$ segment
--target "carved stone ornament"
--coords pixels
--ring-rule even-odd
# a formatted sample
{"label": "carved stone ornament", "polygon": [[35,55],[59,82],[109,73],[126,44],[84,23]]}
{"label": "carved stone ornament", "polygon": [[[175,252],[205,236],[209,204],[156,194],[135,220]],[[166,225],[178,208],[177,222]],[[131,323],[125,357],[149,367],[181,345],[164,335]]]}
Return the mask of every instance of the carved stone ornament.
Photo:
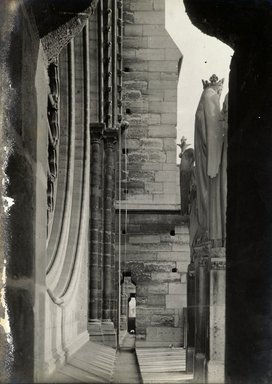
{"label": "carved stone ornament", "polygon": [[100,143],[103,138],[104,131],[105,127],[105,124],[103,123],[91,123],[90,126],[90,130],[91,144],[98,143],[96,144],[100,144]]}
{"label": "carved stone ornament", "polygon": [[200,255],[202,256],[199,256],[196,260],[196,265],[199,267],[209,267],[210,263],[210,258],[206,256]]}
{"label": "carved stone ornament", "polygon": [[50,92],[48,96],[48,105],[47,109],[48,119],[48,156],[47,179],[47,225],[49,225],[51,221],[53,214],[55,206],[57,174],[58,172],[58,151],[60,134],[59,121],[59,74],[57,61],[50,64],[48,68],[49,82]]}
{"label": "carved stone ornament", "polygon": [[214,270],[225,270],[226,268],[226,259],[224,258],[211,258],[211,269]]}
{"label": "carved stone ornament", "polygon": [[114,148],[114,146],[116,143],[118,139],[118,129],[106,129],[104,132],[104,147],[107,148]]}

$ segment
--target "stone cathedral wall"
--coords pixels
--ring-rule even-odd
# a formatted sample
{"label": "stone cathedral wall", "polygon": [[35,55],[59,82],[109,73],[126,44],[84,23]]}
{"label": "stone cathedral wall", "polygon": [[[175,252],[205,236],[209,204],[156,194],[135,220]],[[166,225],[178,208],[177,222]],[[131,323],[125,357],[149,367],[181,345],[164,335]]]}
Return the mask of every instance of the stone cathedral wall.
{"label": "stone cathedral wall", "polygon": [[131,273],[132,279],[136,284],[136,346],[167,346],[171,344],[178,346],[183,345],[183,309],[186,305],[186,274],[189,261],[188,231],[186,219],[182,218],[180,212],[179,181],[179,169],[176,163],[177,88],[179,71],[179,62],[182,56],[165,28],[165,0],[124,1],[124,92],[124,112],[130,125],[123,140],[123,169],[126,163],[127,173],[122,176],[122,195],[121,208],[128,213],[123,216],[121,249],[123,270]]}

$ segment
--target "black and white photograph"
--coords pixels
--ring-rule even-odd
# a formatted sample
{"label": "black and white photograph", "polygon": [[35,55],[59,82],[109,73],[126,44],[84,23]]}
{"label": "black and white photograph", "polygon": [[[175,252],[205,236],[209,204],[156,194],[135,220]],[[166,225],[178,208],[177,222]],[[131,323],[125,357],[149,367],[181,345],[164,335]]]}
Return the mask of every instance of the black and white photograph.
{"label": "black and white photograph", "polygon": [[0,0],[0,190],[2,201],[0,205],[0,384],[48,383],[173,384],[272,384],[272,0]]}

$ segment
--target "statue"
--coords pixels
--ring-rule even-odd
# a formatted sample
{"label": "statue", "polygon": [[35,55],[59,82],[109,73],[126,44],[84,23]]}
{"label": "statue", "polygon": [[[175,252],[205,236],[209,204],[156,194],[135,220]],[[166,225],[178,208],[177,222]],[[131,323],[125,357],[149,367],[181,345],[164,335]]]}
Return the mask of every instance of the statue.
{"label": "statue", "polygon": [[183,136],[181,139],[181,143],[176,145],[181,149],[179,156],[181,158],[180,167],[180,190],[181,214],[184,215],[188,214],[189,202],[189,193],[192,170],[194,165],[194,154],[192,148],[188,149],[186,148],[190,145],[186,143],[187,139]]}
{"label": "statue", "polygon": [[199,229],[199,225],[198,221],[196,203],[196,192],[195,173],[195,169],[194,162],[195,164],[194,151],[192,148],[186,149],[190,145],[186,144],[186,140],[183,136],[181,139],[181,144],[176,144],[181,148],[181,152],[179,156],[181,158],[180,167],[180,183],[181,205],[181,215],[189,215],[189,236],[190,240],[191,258],[193,254],[193,247],[198,234]]}
{"label": "statue", "polygon": [[218,81],[216,74],[210,77],[210,82],[202,80],[204,89],[195,116],[195,171],[197,195],[197,212],[200,229],[200,241],[206,240],[210,240],[214,247],[223,246],[225,241],[225,233],[226,183],[223,182],[225,171],[226,163],[223,159],[224,130],[220,108],[220,98],[224,80]]}

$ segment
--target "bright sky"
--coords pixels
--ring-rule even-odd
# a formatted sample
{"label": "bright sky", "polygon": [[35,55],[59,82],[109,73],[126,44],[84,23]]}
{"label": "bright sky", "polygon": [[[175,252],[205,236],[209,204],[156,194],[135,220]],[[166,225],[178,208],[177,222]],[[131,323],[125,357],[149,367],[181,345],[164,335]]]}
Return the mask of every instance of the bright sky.
{"label": "bright sky", "polygon": [[178,112],[177,135],[177,143],[183,135],[187,138],[187,142],[193,146],[194,140],[194,119],[196,110],[202,91],[202,79],[208,80],[214,72],[220,79],[225,78],[223,92],[221,98],[221,103],[223,103],[225,95],[228,91],[228,81],[230,60],[233,53],[232,49],[217,39],[204,34],[193,25],[190,20],[185,11],[183,0],[165,0],[166,4],[166,27],[168,31],[183,55],[183,59],[178,87]]}

